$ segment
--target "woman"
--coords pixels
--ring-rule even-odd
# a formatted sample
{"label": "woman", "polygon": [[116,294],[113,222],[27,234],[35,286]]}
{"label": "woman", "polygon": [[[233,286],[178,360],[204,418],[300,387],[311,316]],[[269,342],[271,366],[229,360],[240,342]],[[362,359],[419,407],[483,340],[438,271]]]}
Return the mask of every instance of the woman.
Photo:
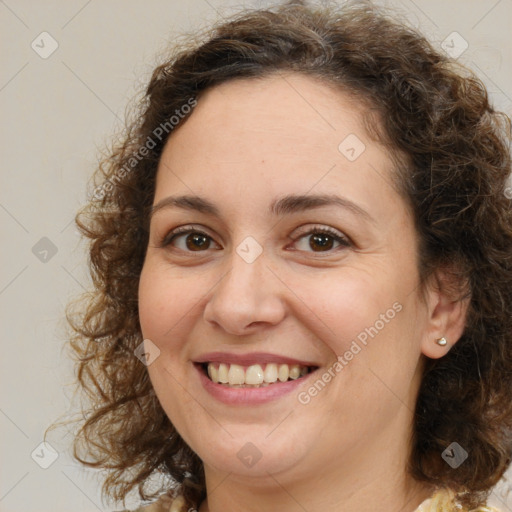
{"label": "woman", "polygon": [[[204,41],[181,48],[153,72],[141,112],[122,141],[100,167],[99,175],[106,178],[76,222],[91,242],[91,261],[96,290],[83,315],[71,321],[77,333],[72,342],[79,358],[79,378],[93,405],[76,441],[75,456],[85,464],[109,469],[104,494],[120,500],[136,485],[143,500],[166,494],[144,510],[257,511],[374,511],[489,510],[484,502],[511,462],[512,390],[512,216],[506,189],[510,167],[508,119],[492,110],[482,83],[432,48],[424,38],[367,5],[318,10],[295,2],[270,10],[245,13],[216,27]],[[146,485],[154,474],[168,478],[162,489],[150,492]]]}

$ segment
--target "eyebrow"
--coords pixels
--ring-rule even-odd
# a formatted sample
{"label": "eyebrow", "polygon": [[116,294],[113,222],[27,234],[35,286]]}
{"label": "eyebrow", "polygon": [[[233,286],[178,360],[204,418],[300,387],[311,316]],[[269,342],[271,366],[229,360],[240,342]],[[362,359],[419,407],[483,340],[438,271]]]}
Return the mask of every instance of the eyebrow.
{"label": "eyebrow", "polygon": [[[355,214],[375,224],[375,219],[365,210],[353,202],[345,198],[332,194],[318,194],[314,195],[308,194],[295,195],[291,194],[274,200],[269,207],[269,213],[275,216],[282,216],[288,214],[298,213],[312,209],[328,206],[337,206],[346,209]],[[170,208],[179,208],[187,210],[195,211],[221,218],[221,214],[218,208],[210,201],[202,197],[195,195],[182,195],[180,196],[170,196],[161,200],[150,208],[149,215],[149,220],[159,211]]]}

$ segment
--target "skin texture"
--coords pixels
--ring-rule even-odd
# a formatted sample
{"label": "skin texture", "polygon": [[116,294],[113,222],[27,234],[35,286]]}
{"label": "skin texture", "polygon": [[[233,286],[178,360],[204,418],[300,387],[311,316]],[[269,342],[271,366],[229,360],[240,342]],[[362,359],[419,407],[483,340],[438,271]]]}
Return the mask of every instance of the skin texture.
{"label": "skin texture", "polygon": [[[221,217],[174,207],[159,210],[150,221],[150,239],[139,287],[139,311],[143,336],[157,346],[161,353],[147,369],[161,405],[182,437],[204,462],[208,496],[199,511],[261,510],[370,512],[379,509],[412,512],[433,490],[408,478],[405,471],[414,409],[424,357],[443,357],[463,331],[465,309],[430,285],[423,296],[419,288],[415,227],[406,202],[390,183],[393,164],[385,149],[366,134],[362,122],[363,104],[310,77],[290,74],[232,81],[213,88],[200,97],[193,114],[171,134],[159,164],[154,204],[171,195],[198,195],[216,204]],[[295,391],[266,404],[249,406],[224,404],[212,398],[203,388],[192,362],[205,352],[218,351],[240,354],[267,352],[315,362],[321,376],[366,328],[373,326],[397,302],[402,308],[367,343],[306,406],[296,396],[313,384],[309,380]],[[367,212],[368,217],[336,205],[276,216],[268,212],[271,201],[288,194],[338,194]],[[211,237],[210,243],[191,251],[184,233],[164,248],[160,243],[175,227],[190,225]],[[329,226],[351,241],[348,246],[328,238],[333,248],[323,251],[307,231]],[[365,144],[365,151],[352,162],[337,147],[351,133]],[[264,251],[249,264],[235,250],[248,235],[254,238]],[[249,441],[261,452],[261,459],[251,467],[244,466],[236,453]],[[442,335],[449,340],[444,348],[434,342]]]}

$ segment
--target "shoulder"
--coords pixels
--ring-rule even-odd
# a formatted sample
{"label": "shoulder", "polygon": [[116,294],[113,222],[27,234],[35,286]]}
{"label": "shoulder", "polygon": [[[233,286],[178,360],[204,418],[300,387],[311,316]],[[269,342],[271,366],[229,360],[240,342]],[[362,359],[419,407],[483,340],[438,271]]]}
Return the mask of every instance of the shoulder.
{"label": "shoulder", "polygon": [[174,498],[166,494],[161,496],[158,500],[150,504],[140,507],[133,511],[124,510],[120,512],[186,512],[185,506],[185,502],[182,496],[178,496]]}

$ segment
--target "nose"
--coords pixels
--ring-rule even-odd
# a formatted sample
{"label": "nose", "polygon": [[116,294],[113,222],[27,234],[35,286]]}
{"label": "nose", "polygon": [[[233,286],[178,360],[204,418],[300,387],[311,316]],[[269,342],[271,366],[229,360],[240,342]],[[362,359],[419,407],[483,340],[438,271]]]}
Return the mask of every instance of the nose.
{"label": "nose", "polygon": [[268,266],[264,251],[255,261],[248,263],[234,250],[230,262],[230,267],[214,288],[211,296],[205,307],[204,318],[209,323],[219,327],[228,333],[235,335],[249,334],[259,329],[276,325],[284,319],[285,309],[283,297],[283,283]]}

